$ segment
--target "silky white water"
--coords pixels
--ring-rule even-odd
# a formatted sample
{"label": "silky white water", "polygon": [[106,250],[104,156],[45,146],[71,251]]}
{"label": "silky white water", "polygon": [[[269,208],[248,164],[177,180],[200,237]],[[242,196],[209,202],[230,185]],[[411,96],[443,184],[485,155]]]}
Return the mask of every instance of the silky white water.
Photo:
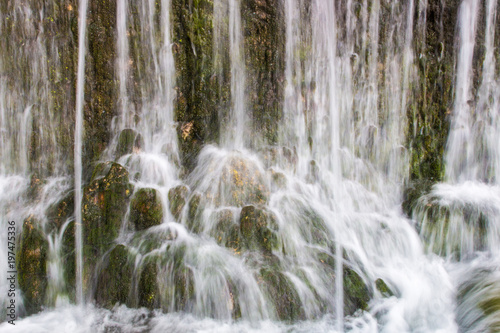
{"label": "silky white water", "polygon": [[[133,268],[129,305],[138,306],[139,277],[148,264],[154,264],[159,292],[154,311],[117,305],[108,311],[92,303],[95,281],[83,275],[81,227],[83,121],[87,0],[81,0],[79,7],[79,46],[74,136],[74,183],[65,166],[57,137],[49,134],[61,125],[51,112],[48,74],[40,59],[53,59],[54,50],[46,54],[40,46],[45,44],[43,31],[32,40],[34,53],[21,49],[23,64],[31,69],[27,84],[10,84],[8,74],[0,74],[0,246],[0,280],[6,281],[6,222],[15,218],[19,234],[24,219],[35,218],[48,242],[46,307],[43,312],[17,320],[16,326],[0,323],[0,331],[143,332],[439,332],[480,331],[499,327],[494,304],[500,286],[498,269],[500,193],[497,185],[500,166],[498,115],[500,99],[495,59],[496,0],[485,1],[485,27],[478,20],[481,5],[477,1],[463,0],[458,11],[456,72],[450,134],[445,155],[446,182],[435,185],[430,192],[419,199],[411,220],[401,210],[403,188],[409,177],[407,109],[415,103],[414,89],[418,81],[414,36],[426,29],[428,1],[346,1],[341,4],[325,1],[283,0],[284,37],[283,110],[278,129],[278,144],[270,146],[250,131],[252,119],[247,103],[248,66],[245,62],[243,1],[214,0],[213,31],[214,76],[229,75],[230,103],[228,110],[221,110],[220,141],[204,145],[191,172],[182,171],[175,114],[176,74],[171,0],[118,1],[116,8],[116,116],[110,129],[110,143],[100,161],[115,160],[127,169],[133,189],[132,198],[143,188],[155,189],[163,208],[162,224],[137,232],[130,225],[130,208],[125,215],[115,243],[124,245]],[[50,229],[47,210],[74,189],[75,202],[77,276],[76,305],[71,304],[61,256],[63,234],[74,217],[64,220],[59,231]],[[37,179],[29,149],[34,126],[52,157],[35,160],[40,166],[51,165],[32,200],[28,191]],[[44,12],[34,13],[29,5],[14,1],[18,7],[0,15],[16,19],[23,33],[35,33],[31,22],[46,18]],[[478,29],[484,29],[484,61],[476,94],[473,88],[473,57]],[[356,274],[369,295],[365,312],[349,304],[355,288],[349,274]],[[171,211],[173,189],[187,192],[185,207],[176,214]],[[120,136],[130,130],[134,139],[133,149],[120,153]],[[6,282],[0,283],[0,304],[6,305]],[[2,53],[0,64],[5,72],[12,53]],[[251,216],[258,221],[259,230],[244,225]],[[379,281],[385,282],[391,294],[379,288]],[[16,298],[22,313],[21,297]]]}

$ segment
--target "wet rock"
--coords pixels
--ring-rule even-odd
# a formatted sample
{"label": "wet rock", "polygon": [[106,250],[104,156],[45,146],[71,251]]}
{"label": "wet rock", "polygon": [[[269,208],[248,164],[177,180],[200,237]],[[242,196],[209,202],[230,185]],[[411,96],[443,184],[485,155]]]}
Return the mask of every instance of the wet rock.
{"label": "wet rock", "polygon": [[240,219],[240,229],[242,240],[242,244],[246,249],[253,250],[261,250],[269,252],[278,247],[278,242],[276,234],[272,227],[277,228],[277,227],[272,221],[271,214],[261,209],[254,206],[246,206],[242,208]]}
{"label": "wet rock", "polygon": [[234,220],[234,215],[231,209],[225,209],[216,213],[215,217],[217,221],[215,227],[211,230],[210,234],[216,241],[219,245],[231,248],[236,251],[240,245],[240,229],[238,224]]}
{"label": "wet rock", "polygon": [[390,297],[394,295],[394,294],[391,290],[387,285],[384,280],[383,280],[379,278],[375,281],[376,289],[385,297]]}
{"label": "wet rock", "polygon": [[223,167],[221,178],[221,185],[217,197],[215,198],[218,205],[224,206],[224,205],[241,207],[245,205],[261,205],[267,202],[269,195],[269,190],[263,176],[256,165],[251,162],[239,157],[233,157],[228,164]]}
{"label": "wet rock", "polygon": [[202,197],[200,193],[194,193],[191,197],[189,201],[188,217],[186,221],[188,229],[194,233],[199,233],[202,227],[201,224],[201,213],[200,204],[202,201]]}
{"label": "wet rock", "polygon": [[144,145],[142,137],[139,133],[132,129],[124,129],[120,134],[118,140],[117,146],[116,148],[115,159],[117,159],[124,155],[130,154],[135,151],[139,151]]}
{"label": "wet rock", "polygon": [[344,315],[352,315],[358,310],[367,310],[369,302],[372,296],[370,291],[359,274],[352,269],[344,265],[343,274],[344,298]]}
{"label": "wet rock", "polygon": [[138,298],[140,307],[145,307],[149,309],[157,308],[159,305],[159,289],[157,281],[157,277],[158,271],[156,263],[150,262],[144,266],[141,273],[138,284]]}
{"label": "wet rock", "polygon": [[128,260],[128,249],[123,245],[117,245],[110,253],[102,269],[99,274],[96,287],[95,297],[97,304],[106,308],[111,309],[116,303],[123,304],[127,302],[129,294],[131,288],[133,268],[131,264]]}
{"label": "wet rock", "polygon": [[136,230],[143,230],[153,226],[161,224],[163,217],[163,210],[160,195],[156,189],[148,188],[140,188],[134,196],[131,202],[130,213],[130,220]]}
{"label": "wet rock", "polygon": [[110,168],[104,177],[99,177],[95,179],[87,186],[83,189],[82,206],[83,236],[83,247],[85,274],[91,274],[88,270],[92,271],[97,260],[112,246],[115,239],[118,235],[122,222],[128,207],[129,199],[133,191],[133,187],[129,182],[128,172],[124,167],[117,163],[111,162],[100,171]]}
{"label": "wet rock", "polygon": [[76,301],[75,294],[75,287],[76,273],[75,232],[75,222],[73,221],[67,225],[63,233],[61,253],[62,264],[64,271],[63,276],[66,283],[66,287],[69,297],[72,302]]}
{"label": "wet rock", "polygon": [[50,206],[47,210],[46,215],[49,222],[56,230],[60,229],[66,220],[74,214],[74,192],[72,191],[58,202]]}
{"label": "wet rock", "polygon": [[168,194],[170,211],[174,217],[178,220],[183,209],[186,203],[188,194],[188,189],[185,185],[180,185],[171,189],[170,189]]}
{"label": "wet rock", "polygon": [[290,320],[288,321],[305,319],[305,314],[298,294],[291,283],[282,272],[269,268],[261,268],[259,279],[264,282],[266,293],[267,291],[268,300],[273,303],[276,311],[276,314],[279,320]]}
{"label": "wet rock", "polygon": [[32,314],[41,311],[45,299],[47,284],[47,274],[46,267],[48,252],[48,242],[44,235],[39,229],[38,222],[31,217],[24,221],[22,231],[17,266],[19,287],[23,293],[25,307],[28,314]]}
{"label": "wet rock", "polygon": [[181,311],[185,310],[189,303],[195,295],[194,283],[194,279],[192,271],[188,268],[183,266],[178,269],[174,272],[175,290],[175,302],[177,311]]}

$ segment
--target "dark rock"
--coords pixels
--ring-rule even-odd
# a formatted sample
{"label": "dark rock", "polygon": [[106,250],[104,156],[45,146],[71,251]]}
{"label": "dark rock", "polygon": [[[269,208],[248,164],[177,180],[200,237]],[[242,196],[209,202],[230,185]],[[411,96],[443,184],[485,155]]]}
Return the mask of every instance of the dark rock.
{"label": "dark rock", "polygon": [[183,209],[186,203],[188,194],[188,188],[182,184],[178,186],[170,189],[168,195],[169,203],[169,207],[172,214],[178,220]]}
{"label": "dark rock", "polygon": [[239,249],[240,243],[240,229],[238,224],[234,220],[234,215],[231,209],[224,209],[215,213],[215,217],[217,221],[215,227],[211,230],[210,234],[216,241],[219,245],[231,248],[236,251]]}
{"label": "dark rock", "polygon": [[343,273],[344,302],[344,315],[352,315],[358,310],[363,310],[363,311],[368,309],[368,303],[371,299],[372,295],[370,291],[359,274],[352,269],[348,267],[344,266]]}
{"label": "dark rock", "polygon": [[188,216],[186,223],[189,230],[195,233],[201,232],[201,210],[200,205],[202,201],[202,197],[200,193],[194,193],[191,197],[189,201]]}
{"label": "dark rock", "polygon": [[109,254],[108,258],[105,260],[105,264],[99,274],[96,287],[95,299],[98,304],[106,308],[111,309],[116,303],[123,304],[127,303],[131,288],[133,268],[128,259],[128,249],[123,245],[117,245]]}
{"label": "dark rock", "polygon": [[270,252],[274,249],[277,249],[278,243],[275,231],[271,229],[271,214],[253,206],[246,206],[242,208],[240,219],[240,229],[243,246],[247,249],[252,250],[261,250]]}
{"label": "dark rock", "polygon": [[156,263],[148,262],[143,268],[139,278],[138,287],[138,291],[139,307],[145,307],[149,309],[157,308],[159,305],[159,289],[157,281],[157,277],[158,271]]}
{"label": "dark rock", "polygon": [[45,301],[46,291],[48,281],[46,268],[48,252],[48,242],[44,235],[40,230],[37,221],[30,217],[24,221],[22,232],[17,265],[19,286],[23,294],[25,307],[28,314],[32,314],[41,311]]}
{"label": "dark rock", "polygon": [[139,151],[142,147],[144,143],[141,135],[132,129],[124,129],[120,134],[118,140],[117,146],[116,148],[115,159],[117,159],[124,155],[130,154],[135,151]]}
{"label": "dark rock", "polygon": [[105,177],[95,179],[87,186],[83,189],[82,208],[83,234],[83,244],[84,270],[84,274],[90,274],[96,262],[105,252],[109,250],[118,235],[124,217],[128,207],[129,199],[132,193],[133,188],[129,181],[127,170],[122,166],[116,163],[110,163]]}
{"label": "dark rock", "polygon": [[161,199],[160,195],[156,189],[148,188],[140,188],[131,200],[130,219],[136,230],[143,230],[155,225],[161,224],[163,217],[163,212]]}
{"label": "dark rock", "polygon": [[262,268],[260,271],[260,277],[263,281],[268,295],[268,300],[273,303],[276,311],[276,314],[279,320],[289,320],[289,321],[305,319],[305,314],[298,294],[291,283],[282,272],[269,268]]}
{"label": "dark rock", "polygon": [[376,289],[383,295],[381,296],[388,297],[393,296],[394,294],[384,281],[384,280],[380,279],[380,278],[375,281]]}

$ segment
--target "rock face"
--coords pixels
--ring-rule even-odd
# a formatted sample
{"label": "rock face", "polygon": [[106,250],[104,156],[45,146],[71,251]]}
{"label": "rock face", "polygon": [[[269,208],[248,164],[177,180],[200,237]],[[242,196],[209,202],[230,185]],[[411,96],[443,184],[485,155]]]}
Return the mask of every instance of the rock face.
{"label": "rock face", "polygon": [[47,274],[46,267],[48,251],[48,242],[44,235],[39,229],[39,224],[31,217],[24,221],[21,238],[18,263],[17,265],[19,286],[24,296],[24,304],[28,314],[39,312],[44,304],[47,285]]}
{"label": "rock face", "polygon": [[368,303],[372,296],[372,294],[358,273],[348,267],[344,267],[343,279],[344,293],[344,315],[352,315],[358,310],[367,310],[368,306]]}
{"label": "rock face", "polygon": [[143,230],[153,226],[161,224],[163,217],[163,210],[160,195],[156,189],[148,188],[140,188],[132,199],[130,207],[130,220],[136,230]]}
{"label": "rock face", "polygon": [[122,222],[128,207],[129,199],[134,188],[129,183],[129,178],[127,170],[122,166],[113,162],[108,163],[109,169],[104,177],[93,179],[91,183],[84,188],[82,202],[83,238],[84,270],[85,275],[90,274],[97,260],[112,246],[115,239],[118,235]]}
{"label": "rock face", "polygon": [[97,304],[110,309],[117,303],[122,304],[126,304],[129,298],[129,294],[131,289],[133,268],[131,264],[128,260],[128,252],[126,247],[122,245],[117,245],[110,253],[104,266],[100,271],[96,288],[95,297]]}
{"label": "rock face", "polygon": [[240,220],[240,229],[243,247],[250,250],[261,250],[266,252],[270,252],[278,246],[277,236],[276,236],[275,231],[277,227],[270,213],[253,206],[246,206],[242,208]]}
{"label": "rock face", "polygon": [[178,220],[180,216],[182,210],[186,204],[188,192],[188,187],[181,185],[174,188],[170,189],[168,194],[169,204],[170,211],[174,217]]}
{"label": "rock face", "polygon": [[115,159],[117,159],[124,155],[129,154],[135,151],[139,151],[142,147],[144,145],[143,142],[142,136],[133,129],[124,129],[120,134],[118,140],[117,146],[116,148]]}

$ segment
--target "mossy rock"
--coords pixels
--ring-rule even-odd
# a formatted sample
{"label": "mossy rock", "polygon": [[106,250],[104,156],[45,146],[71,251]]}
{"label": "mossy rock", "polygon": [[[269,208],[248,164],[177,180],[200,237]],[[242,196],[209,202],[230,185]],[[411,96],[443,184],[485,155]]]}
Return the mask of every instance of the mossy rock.
{"label": "mossy rock", "polygon": [[68,295],[71,301],[76,301],[75,297],[76,283],[75,284],[76,276],[76,254],[75,247],[76,249],[75,240],[75,222],[71,221],[66,227],[63,234],[61,252],[64,271],[64,278]]}
{"label": "mossy rock", "polygon": [[348,267],[344,266],[343,273],[344,302],[344,315],[353,315],[356,311],[361,310],[368,310],[368,304],[372,296],[372,294],[359,274],[352,269]]}
{"label": "mossy rock", "polygon": [[158,271],[156,263],[150,262],[146,263],[141,272],[138,283],[138,299],[140,307],[145,307],[149,309],[157,308],[159,305],[159,289],[157,281],[157,277]]}
{"label": "mossy rock", "polygon": [[219,245],[231,248],[235,251],[239,249],[240,245],[240,229],[238,224],[234,222],[234,215],[232,210],[228,209],[224,209],[215,213],[216,224],[214,228],[210,231],[210,235],[214,238]]}
{"label": "mossy rock", "polygon": [[264,287],[268,297],[268,300],[273,303],[276,311],[276,314],[279,320],[285,320],[289,321],[305,319],[305,314],[298,294],[293,285],[282,272],[279,271],[272,268],[261,268],[259,279],[264,282]]}
{"label": "mossy rock", "polygon": [[262,205],[267,202],[269,195],[269,190],[264,178],[259,169],[254,163],[243,158],[234,157],[223,167],[220,179],[221,183],[219,187],[220,189],[216,198],[216,204],[223,206],[234,206],[241,207],[247,205]]}
{"label": "mossy rock", "polygon": [[151,188],[140,188],[132,199],[130,210],[130,220],[136,230],[143,230],[162,223],[163,215],[163,211],[161,199],[159,192],[155,189]]}
{"label": "mossy rock", "polygon": [[273,224],[271,214],[262,209],[251,206],[246,206],[242,208],[240,216],[240,229],[242,241],[245,248],[251,250],[261,250],[269,252],[278,247],[278,242],[276,233],[272,228],[277,228],[277,226]]}
{"label": "mossy rock", "polygon": [[170,211],[174,217],[178,220],[183,209],[186,203],[188,194],[188,188],[182,184],[178,186],[170,189],[168,194],[169,204]]}
{"label": "mossy rock", "polygon": [[74,192],[72,191],[62,199],[56,203],[52,205],[47,209],[46,214],[48,220],[52,227],[59,230],[67,219],[71,217],[74,213]]}
{"label": "mossy rock", "polygon": [[202,227],[201,223],[201,219],[202,207],[199,206],[202,204],[202,195],[199,193],[194,193],[191,197],[189,201],[188,212],[187,221],[186,219],[187,228],[194,233],[200,233]]}
{"label": "mossy rock", "polygon": [[48,242],[43,233],[39,230],[39,226],[36,220],[30,217],[24,221],[22,231],[17,266],[19,286],[24,296],[24,304],[28,314],[32,314],[41,311],[45,300],[47,284],[48,284],[46,267],[48,252]]}
{"label": "mossy rock", "polygon": [[82,206],[83,236],[83,241],[84,269],[85,275],[92,274],[93,267],[97,261],[105,252],[109,250],[117,236],[121,227],[123,219],[127,211],[130,197],[133,191],[133,187],[129,182],[128,172],[124,167],[117,163],[109,163],[109,169],[104,177],[96,178],[87,186],[83,189]]}
{"label": "mossy rock", "polygon": [[129,293],[131,289],[133,268],[128,259],[128,249],[123,245],[116,245],[105,260],[105,264],[99,274],[96,287],[95,298],[97,304],[106,308],[110,309],[117,303],[122,304],[126,304],[129,297]]}
{"label": "mossy rock", "polygon": [[390,288],[387,285],[383,279],[378,278],[375,282],[376,289],[385,297],[390,297],[394,295],[394,294]]}
{"label": "mossy rock", "polygon": [[119,136],[115,155],[115,159],[119,159],[121,156],[133,153],[135,151],[140,151],[144,145],[143,139],[141,135],[132,129],[128,128],[121,131]]}
{"label": "mossy rock", "polygon": [[177,310],[181,311],[186,309],[187,305],[193,298],[195,294],[194,283],[194,279],[192,271],[185,267],[183,267],[175,272],[175,302]]}

